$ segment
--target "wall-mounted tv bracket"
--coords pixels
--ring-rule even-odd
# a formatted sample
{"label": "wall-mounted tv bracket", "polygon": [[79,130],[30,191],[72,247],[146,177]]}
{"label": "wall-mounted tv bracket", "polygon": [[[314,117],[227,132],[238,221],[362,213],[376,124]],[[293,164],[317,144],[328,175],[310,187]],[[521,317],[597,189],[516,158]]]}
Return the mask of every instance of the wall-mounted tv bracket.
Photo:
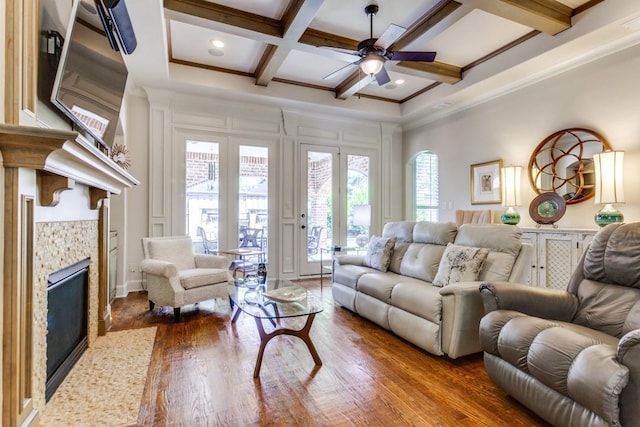
{"label": "wall-mounted tv bracket", "polygon": [[41,32],[42,40],[41,51],[51,55],[55,55],[58,60],[62,52],[62,48],[64,41],[64,39],[58,31],[51,30]]}

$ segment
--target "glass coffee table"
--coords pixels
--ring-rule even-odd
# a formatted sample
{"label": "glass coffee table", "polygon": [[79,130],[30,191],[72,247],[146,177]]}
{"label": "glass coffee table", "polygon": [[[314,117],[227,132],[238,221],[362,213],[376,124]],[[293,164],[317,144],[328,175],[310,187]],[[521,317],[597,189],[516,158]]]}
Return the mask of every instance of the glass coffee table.
{"label": "glass coffee table", "polygon": [[[272,338],[281,335],[295,336],[301,339],[306,345],[316,365],[321,366],[322,362],[311,340],[309,333],[316,314],[323,311],[322,302],[317,300],[314,296],[305,289],[288,280],[267,278],[266,283],[260,285],[242,280],[230,281],[228,285],[228,291],[232,308],[236,310],[232,318],[232,323],[236,322],[241,312],[254,318],[257,326],[261,341],[254,371],[254,379],[259,376],[263,356],[266,345]],[[280,326],[280,319],[291,318],[295,317],[307,317],[305,324],[300,330],[285,328]],[[272,332],[265,332],[263,320],[268,320],[274,328]]]}

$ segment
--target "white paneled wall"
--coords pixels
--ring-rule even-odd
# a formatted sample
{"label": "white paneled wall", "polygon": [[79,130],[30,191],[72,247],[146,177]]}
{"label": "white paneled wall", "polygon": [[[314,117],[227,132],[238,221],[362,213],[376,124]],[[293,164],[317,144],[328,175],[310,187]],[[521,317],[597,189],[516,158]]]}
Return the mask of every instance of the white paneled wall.
{"label": "white paneled wall", "polygon": [[[275,150],[270,149],[270,169],[277,172],[270,181],[270,225],[269,236],[270,270],[281,277],[298,277],[300,185],[307,177],[299,177],[299,144],[308,143],[331,147],[353,147],[373,153],[379,164],[374,168],[381,172],[370,177],[374,191],[370,197],[379,204],[374,216],[373,232],[379,233],[384,222],[403,218],[402,191],[394,191],[402,188],[402,148],[401,133],[398,125],[321,114],[280,109],[276,107],[220,100],[145,88],[147,96],[132,97],[128,107],[129,123],[148,123],[148,133],[145,138],[128,139],[132,154],[133,172],[143,181],[140,187],[129,191],[125,223],[146,224],[146,228],[128,228],[127,277],[132,289],[139,285],[140,272],[136,269],[141,259],[140,239],[145,236],[184,234],[184,185],[183,142],[186,138],[223,141],[233,144],[269,143]],[[233,218],[233,206],[229,206],[228,217]],[[146,209],[140,208],[146,197]],[[139,127],[133,133],[142,134]]]}

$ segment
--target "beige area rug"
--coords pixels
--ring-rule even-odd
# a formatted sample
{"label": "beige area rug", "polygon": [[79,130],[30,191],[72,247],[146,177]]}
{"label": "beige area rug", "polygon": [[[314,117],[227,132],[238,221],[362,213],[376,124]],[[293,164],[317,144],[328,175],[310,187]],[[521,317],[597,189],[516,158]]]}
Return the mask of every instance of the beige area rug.
{"label": "beige area rug", "polygon": [[111,332],[97,339],[94,345],[85,352],[45,407],[41,415],[41,425],[46,427],[61,426],[128,426],[136,424],[157,328],[146,328]]}

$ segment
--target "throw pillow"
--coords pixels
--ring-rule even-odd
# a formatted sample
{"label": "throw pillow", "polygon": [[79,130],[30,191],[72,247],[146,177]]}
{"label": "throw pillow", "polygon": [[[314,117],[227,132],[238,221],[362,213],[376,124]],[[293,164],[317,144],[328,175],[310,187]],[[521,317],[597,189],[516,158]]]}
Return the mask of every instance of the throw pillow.
{"label": "throw pillow", "polygon": [[369,241],[368,249],[364,261],[364,265],[378,270],[384,272],[386,272],[389,266],[393,249],[396,241],[396,237],[387,238],[372,236]]}
{"label": "throw pillow", "polygon": [[433,281],[434,286],[442,287],[452,283],[477,280],[479,274],[488,255],[489,251],[487,248],[482,248],[462,246],[449,243],[447,246],[441,259],[437,273]]}

